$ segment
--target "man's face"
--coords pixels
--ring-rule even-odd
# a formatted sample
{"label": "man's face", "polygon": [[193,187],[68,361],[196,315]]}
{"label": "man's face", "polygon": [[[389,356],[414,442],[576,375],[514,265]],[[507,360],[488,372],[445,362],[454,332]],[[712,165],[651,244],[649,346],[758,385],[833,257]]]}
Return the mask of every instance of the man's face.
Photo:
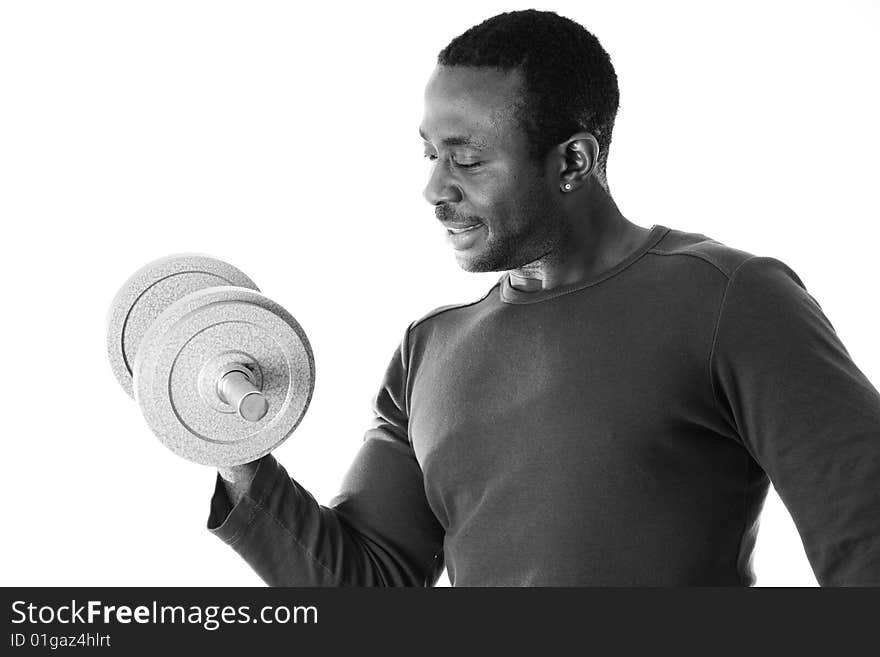
{"label": "man's face", "polygon": [[447,237],[463,270],[474,272],[503,271],[517,268],[541,258],[557,247],[564,238],[566,230],[559,199],[558,181],[552,183],[553,165],[548,161],[535,162],[530,158],[527,138],[515,113],[522,96],[522,80],[519,71],[503,72],[489,68],[437,66],[429,81],[425,93],[425,113],[420,128],[426,155],[432,162],[431,174],[423,195],[434,206],[437,218],[447,226]]}

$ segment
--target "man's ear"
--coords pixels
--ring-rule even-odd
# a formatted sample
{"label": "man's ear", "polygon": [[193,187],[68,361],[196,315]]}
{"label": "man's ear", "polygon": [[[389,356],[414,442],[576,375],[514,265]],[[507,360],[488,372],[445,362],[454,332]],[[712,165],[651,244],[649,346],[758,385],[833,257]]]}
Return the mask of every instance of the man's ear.
{"label": "man's ear", "polygon": [[596,168],[599,152],[599,146],[595,137],[590,132],[579,132],[572,135],[566,140],[557,146],[559,156],[559,181],[560,189],[564,192],[571,192],[581,187],[589,176],[593,174]]}

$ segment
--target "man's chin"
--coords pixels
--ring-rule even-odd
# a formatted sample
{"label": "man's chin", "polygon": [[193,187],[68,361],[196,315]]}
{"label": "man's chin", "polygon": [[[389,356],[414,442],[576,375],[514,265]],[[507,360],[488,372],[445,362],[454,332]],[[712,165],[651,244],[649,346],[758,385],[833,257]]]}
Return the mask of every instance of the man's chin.
{"label": "man's chin", "polygon": [[479,254],[469,254],[464,251],[456,251],[455,256],[456,260],[461,269],[470,273],[482,273],[505,270],[496,263],[479,257]]}

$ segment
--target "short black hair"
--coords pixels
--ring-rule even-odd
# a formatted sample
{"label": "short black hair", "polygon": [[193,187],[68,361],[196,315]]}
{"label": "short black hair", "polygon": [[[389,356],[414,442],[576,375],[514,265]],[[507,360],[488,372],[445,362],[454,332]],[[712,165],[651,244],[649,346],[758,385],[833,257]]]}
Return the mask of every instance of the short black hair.
{"label": "short black hair", "polygon": [[492,67],[505,71],[517,69],[522,73],[527,94],[517,113],[530,144],[531,155],[537,160],[543,158],[551,147],[562,142],[577,131],[587,131],[596,136],[600,149],[596,170],[600,181],[607,191],[605,171],[613,127],[619,104],[619,92],[616,74],[609,56],[596,37],[577,22],[552,12],[531,9],[503,13],[490,18],[457,36],[438,54],[437,63],[444,66]]}

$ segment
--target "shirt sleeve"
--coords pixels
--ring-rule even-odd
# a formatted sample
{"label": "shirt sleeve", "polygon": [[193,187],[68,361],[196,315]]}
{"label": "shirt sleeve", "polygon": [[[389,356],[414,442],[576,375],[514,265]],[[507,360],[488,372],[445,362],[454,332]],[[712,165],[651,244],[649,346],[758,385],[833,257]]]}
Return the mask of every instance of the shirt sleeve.
{"label": "shirt sleeve", "polygon": [[730,277],[721,306],[709,368],[718,408],[757,463],[764,469],[792,517],[804,545],[809,562],[821,586],[880,586],[880,394],[855,364],[817,301],[808,293],[799,277],[786,265],[775,258],[752,256],[740,265]]}
{"label": "shirt sleeve", "polygon": [[434,586],[444,566],[442,547],[444,533],[427,502],[421,470],[408,437],[406,404],[408,331],[391,360],[373,404],[374,417],[355,458],[344,477],[339,493],[324,507],[290,476],[271,454],[262,458],[246,494],[232,507],[218,474],[207,528],[238,552],[267,584],[277,586]]}

